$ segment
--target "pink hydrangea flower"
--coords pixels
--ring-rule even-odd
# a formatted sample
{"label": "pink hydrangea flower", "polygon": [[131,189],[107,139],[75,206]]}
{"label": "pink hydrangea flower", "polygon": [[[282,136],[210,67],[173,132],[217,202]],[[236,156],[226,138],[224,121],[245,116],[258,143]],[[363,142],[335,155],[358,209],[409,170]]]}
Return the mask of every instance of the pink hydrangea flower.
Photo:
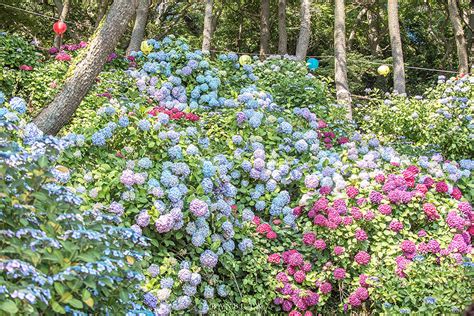
{"label": "pink hydrangea flower", "polygon": [[361,301],[355,293],[349,295],[348,302],[349,300],[349,304],[353,307],[359,307],[362,303]]}
{"label": "pink hydrangea flower", "polygon": [[279,253],[274,253],[270,255],[269,255],[267,259],[268,262],[271,263],[280,264],[281,260],[281,257]]}
{"label": "pink hydrangea flower", "polygon": [[389,228],[393,231],[397,233],[401,231],[403,228],[403,223],[399,222],[401,221],[394,220],[389,224]]}
{"label": "pink hydrangea flower", "polygon": [[369,294],[367,289],[363,287],[360,287],[356,289],[355,293],[360,300],[363,301],[367,300],[369,298]]}
{"label": "pink hydrangea flower", "polygon": [[266,235],[266,238],[270,240],[273,240],[277,238],[278,237],[275,231],[271,230],[273,231],[269,231]]}
{"label": "pink hydrangea flower", "polygon": [[401,250],[405,253],[414,253],[416,250],[416,246],[414,242],[409,240],[403,240],[400,246]]}
{"label": "pink hydrangea flower", "polygon": [[310,272],[312,269],[312,264],[310,262],[306,261],[305,261],[302,266],[301,269],[305,272]]}
{"label": "pink hydrangea flower", "polygon": [[367,211],[365,215],[364,213],[364,218],[366,221],[370,221],[374,219],[375,218],[375,214],[371,211]]}
{"label": "pink hydrangea flower", "polygon": [[314,242],[314,247],[319,250],[323,251],[326,247],[326,244],[324,240],[323,239],[319,239]]}
{"label": "pink hydrangea flower", "polygon": [[295,282],[300,283],[300,284],[304,282],[306,278],[306,273],[305,275],[304,271],[300,270],[294,273],[296,274],[293,275]]}
{"label": "pink hydrangea flower", "polygon": [[463,230],[465,225],[465,220],[461,217],[458,215],[456,211],[452,211],[450,212],[449,212],[446,218],[446,222],[450,228],[456,229],[459,230]]}
{"label": "pink hydrangea flower", "polygon": [[435,205],[431,203],[424,203],[423,206],[423,210],[429,221],[434,221],[440,218],[440,216],[437,211]]}
{"label": "pink hydrangea flower", "polygon": [[355,256],[354,258],[357,264],[362,265],[366,265],[370,263],[371,259],[371,258],[370,254],[364,251],[359,251]]}
{"label": "pink hydrangea flower", "polygon": [[438,193],[444,193],[448,192],[448,186],[445,181],[441,181],[436,183],[435,188]]}
{"label": "pink hydrangea flower", "polygon": [[348,186],[346,189],[346,193],[349,198],[354,198],[359,194],[359,190],[356,187],[352,186]]}
{"label": "pink hydrangea flower", "polygon": [[382,204],[378,206],[378,210],[381,214],[389,216],[392,212],[392,207],[390,205],[386,204]]}
{"label": "pink hydrangea flower", "polygon": [[327,282],[322,283],[319,287],[319,288],[321,292],[321,293],[326,294],[330,293],[332,291],[332,287],[331,283]]}
{"label": "pink hydrangea flower", "polygon": [[341,280],[345,278],[346,277],[346,273],[345,269],[341,268],[337,268],[333,271],[333,275],[336,280]]}
{"label": "pink hydrangea flower", "polygon": [[355,238],[359,241],[364,241],[368,239],[368,236],[366,232],[362,229],[357,229],[355,233]]}
{"label": "pink hydrangea flower", "polygon": [[299,266],[303,264],[303,256],[298,252],[294,252],[296,253],[291,254],[288,259],[288,264],[291,266],[296,267],[294,266]]}
{"label": "pink hydrangea flower", "polygon": [[359,282],[360,286],[365,287],[369,287],[369,283],[368,285],[366,282],[368,278],[368,276],[364,274],[360,274],[359,277]]}
{"label": "pink hydrangea flower", "polygon": [[341,246],[335,246],[333,250],[333,253],[337,256],[341,255],[345,252],[345,248]]}
{"label": "pink hydrangea flower", "polygon": [[313,232],[303,233],[303,243],[306,245],[313,245],[316,239],[316,234],[312,233]]}

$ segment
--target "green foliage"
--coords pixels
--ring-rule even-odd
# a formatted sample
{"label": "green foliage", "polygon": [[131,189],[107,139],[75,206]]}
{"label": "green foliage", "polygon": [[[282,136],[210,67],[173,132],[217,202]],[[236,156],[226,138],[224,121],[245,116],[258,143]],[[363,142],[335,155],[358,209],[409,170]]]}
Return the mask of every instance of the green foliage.
{"label": "green foliage", "polygon": [[[2,234],[0,241],[0,310],[9,314],[49,315],[83,311],[89,313],[120,312],[129,307],[136,298],[136,286],[143,276],[139,273],[144,255],[143,251],[135,248],[147,246],[145,240],[130,229],[118,226],[121,218],[103,213],[98,209],[80,210],[81,200],[72,189],[61,185],[71,172],[65,167],[51,164],[65,144],[62,140],[41,137],[40,132],[30,125],[24,130],[20,130],[2,115],[0,122],[0,135],[3,141],[0,147],[2,159],[0,166],[0,230]],[[34,139],[36,147],[29,146]]]}
{"label": "green foliage", "polygon": [[39,52],[22,37],[11,35],[4,33],[0,33],[0,67],[3,68],[7,67],[8,68],[18,69],[22,65],[26,65],[34,67],[38,66],[38,60],[43,56]]}
{"label": "green foliage", "polygon": [[440,151],[449,158],[471,158],[474,154],[474,145],[472,137],[472,123],[474,108],[470,101],[474,94],[472,77],[464,77],[460,79],[451,79],[444,83],[440,84],[434,89],[427,91],[425,97],[413,97],[409,98],[396,96],[383,100],[378,99],[376,94],[371,95],[374,99],[368,105],[356,108],[358,120],[361,128],[369,133],[373,133],[389,142],[411,143],[418,150],[427,151],[431,150]]}

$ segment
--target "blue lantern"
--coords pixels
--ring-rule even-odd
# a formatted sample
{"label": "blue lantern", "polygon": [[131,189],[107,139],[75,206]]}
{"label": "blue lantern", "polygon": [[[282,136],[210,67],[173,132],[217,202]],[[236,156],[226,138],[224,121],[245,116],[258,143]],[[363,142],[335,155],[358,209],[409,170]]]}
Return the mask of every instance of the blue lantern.
{"label": "blue lantern", "polygon": [[319,65],[319,60],[315,58],[309,58],[307,61],[307,65],[310,70],[312,71],[318,69]]}

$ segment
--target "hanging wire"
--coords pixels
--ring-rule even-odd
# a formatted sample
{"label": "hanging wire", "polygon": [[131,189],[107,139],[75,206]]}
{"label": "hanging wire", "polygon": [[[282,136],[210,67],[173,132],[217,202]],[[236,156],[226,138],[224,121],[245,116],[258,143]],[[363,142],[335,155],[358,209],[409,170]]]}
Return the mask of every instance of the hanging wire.
{"label": "hanging wire", "polygon": [[[58,18],[57,18],[32,11],[16,7],[4,3],[0,3],[0,5],[16,10],[21,11],[35,15],[50,19],[56,21],[60,19]],[[63,22],[72,23],[72,22],[64,20],[63,21]]]}

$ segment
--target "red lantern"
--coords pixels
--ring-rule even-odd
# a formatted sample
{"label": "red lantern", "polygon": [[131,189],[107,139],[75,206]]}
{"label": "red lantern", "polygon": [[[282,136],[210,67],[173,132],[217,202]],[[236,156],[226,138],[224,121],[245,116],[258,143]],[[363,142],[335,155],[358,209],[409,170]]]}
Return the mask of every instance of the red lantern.
{"label": "red lantern", "polygon": [[54,32],[58,35],[61,35],[66,32],[67,28],[67,26],[65,22],[58,20],[60,21],[55,22],[53,26],[53,28]]}

